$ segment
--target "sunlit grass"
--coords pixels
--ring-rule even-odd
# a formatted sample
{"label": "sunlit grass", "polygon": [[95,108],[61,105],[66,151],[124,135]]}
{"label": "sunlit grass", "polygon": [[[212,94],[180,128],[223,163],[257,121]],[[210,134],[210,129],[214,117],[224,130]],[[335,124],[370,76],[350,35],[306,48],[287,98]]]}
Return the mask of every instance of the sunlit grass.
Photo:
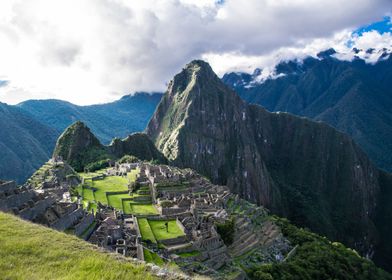
{"label": "sunlit grass", "polygon": [[146,270],[144,266],[132,264],[132,263],[116,259],[112,256],[98,250],[92,245],[76,237],[55,231],[42,226],[36,225],[22,220],[9,214],[0,213],[0,279],[27,279],[31,280],[52,279],[141,279],[154,279]]}
{"label": "sunlit grass", "polygon": [[141,235],[142,235],[143,240],[149,240],[153,243],[157,243],[153,232],[146,218],[139,218],[138,221],[138,223]]}
{"label": "sunlit grass", "polygon": [[[149,224],[152,230],[154,235],[157,240],[162,240],[167,239],[174,238],[185,235],[183,231],[177,224],[176,220],[169,220],[167,221],[163,220],[163,221],[159,220],[155,221],[156,220],[148,220]],[[165,223],[167,222],[168,223],[168,227],[166,229]]]}

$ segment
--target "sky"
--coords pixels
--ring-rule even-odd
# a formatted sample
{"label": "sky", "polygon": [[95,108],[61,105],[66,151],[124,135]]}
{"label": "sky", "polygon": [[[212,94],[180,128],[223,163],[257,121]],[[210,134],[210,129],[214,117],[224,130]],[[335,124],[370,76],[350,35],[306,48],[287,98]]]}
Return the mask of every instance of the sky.
{"label": "sky", "polygon": [[[392,47],[391,22],[392,0],[354,0],[350,1],[332,0],[163,0],[156,1],[102,0],[0,0],[0,102],[15,104],[28,99],[42,99],[53,98],[66,100],[81,105],[109,102],[136,91],[164,91],[171,78],[193,59],[203,59],[209,62],[218,75],[233,71],[253,72],[254,68],[263,68],[262,76],[267,77],[273,73],[274,66],[281,60],[300,59],[309,55],[315,55],[322,50],[333,47],[340,53],[338,58],[352,60],[351,48],[356,47],[361,49]],[[367,57],[370,64],[377,61],[377,57]]]}

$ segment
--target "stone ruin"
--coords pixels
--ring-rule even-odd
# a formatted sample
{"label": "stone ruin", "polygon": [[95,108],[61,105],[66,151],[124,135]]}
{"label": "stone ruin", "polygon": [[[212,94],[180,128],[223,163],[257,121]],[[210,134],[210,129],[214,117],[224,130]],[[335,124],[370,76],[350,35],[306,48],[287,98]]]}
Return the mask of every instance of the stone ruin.
{"label": "stone ruin", "polygon": [[141,244],[141,237],[137,222],[135,217],[125,217],[115,210],[108,207],[101,206],[99,213],[97,213],[97,218],[99,222],[99,226],[97,228],[88,240],[89,242],[106,249],[110,251],[113,251],[127,257],[137,258],[143,260],[143,248]]}
{"label": "stone ruin", "polygon": [[[144,249],[156,253],[163,259],[176,262],[182,269],[189,273],[195,272],[211,276],[218,276],[224,273],[237,274],[236,279],[243,279],[246,274],[233,263],[234,258],[241,263],[241,267],[252,267],[252,259],[262,260],[267,263],[283,260],[283,256],[293,249],[275,224],[267,219],[268,213],[264,208],[251,205],[234,194],[225,186],[214,185],[205,178],[190,169],[181,169],[165,165],[156,165],[140,162],[132,164],[115,164],[113,168],[109,168],[103,176],[124,176],[136,168],[140,170],[135,182],[129,185],[129,191],[133,192],[135,188],[152,196],[150,202],[159,210],[159,215],[127,215],[112,208],[98,203],[97,214],[88,213],[79,205],[64,198],[71,185],[62,172],[50,170],[51,185],[41,184],[37,191],[32,184],[19,187],[13,182],[0,181],[0,210],[14,213],[25,219],[42,224],[58,230],[71,232],[98,246],[125,256],[144,260]],[[140,216],[152,220],[174,220],[186,235],[175,238],[160,240],[161,246],[143,241],[138,224]],[[226,244],[217,231],[217,225],[230,221],[234,218],[234,227],[233,243]],[[59,167],[63,164],[61,159],[52,159],[51,165]],[[252,257],[243,258],[247,254]]]}
{"label": "stone ruin", "polygon": [[[12,213],[24,219],[50,227],[57,230],[71,232],[82,238],[87,239],[94,229],[95,217],[92,213],[85,212],[80,205],[69,201],[62,202],[63,195],[69,188],[63,188],[59,185],[54,185],[47,190],[43,189],[36,189],[31,185],[27,184],[23,186],[17,186],[15,182],[11,181],[0,181],[0,211]],[[54,191],[57,186],[58,190]]]}

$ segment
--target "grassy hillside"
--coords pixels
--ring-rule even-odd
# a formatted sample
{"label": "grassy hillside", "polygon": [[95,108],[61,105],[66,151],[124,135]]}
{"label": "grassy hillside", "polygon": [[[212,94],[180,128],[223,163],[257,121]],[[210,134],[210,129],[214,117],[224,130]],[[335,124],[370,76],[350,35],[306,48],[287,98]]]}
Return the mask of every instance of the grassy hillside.
{"label": "grassy hillside", "polygon": [[45,227],[33,224],[19,219],[11,215],[0,212],[0,263],[1,279],[76,279],[155,279],[142,265],[137,265],[117,259],[112,256],[99,251],[92,245],[73,236],[51,230]]}

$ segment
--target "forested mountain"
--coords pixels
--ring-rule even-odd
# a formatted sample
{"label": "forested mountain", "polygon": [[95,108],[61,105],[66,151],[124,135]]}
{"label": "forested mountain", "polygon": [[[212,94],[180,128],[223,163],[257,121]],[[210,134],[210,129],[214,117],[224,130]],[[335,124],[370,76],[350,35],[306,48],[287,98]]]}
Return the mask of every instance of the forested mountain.
{"label": "forested mountain", "polygon": [[[331,49],[319,54],[318,58],[308,58],[303,61],[290,61],[279,64],[276,68],[275,78],[267,80],[261,83],[256,81],[259,69],[252,75],[244,73],[227,73],[222,80],[237,92],[247,102],[261,105],[271,112],[281,111],[311,118],[318,121],[324,121],[337,129],[350,135],[364,150],[372,160],[381,168],[391,172],[392,168],[392,120],[392,57],[385,52],[377,63],[373,64],[367,63],[362,59],[356,58],[352,62],[339,60],[334,57],[335,51]],[[366,52],[375,51],[370,49]]]}
{"label": "forested mountain", "polygon": [[55,129],[41,123],[28,113],[17,107],[7,105],[0,102],[0,178],[5,179],[16,179],[21,183],[47,160],[49,155],[58,135]]}
{"label": "forested mountain", "polygon": [[29,100],[14,106],[0,103],[0,178],[15,180],[19,183],[23,183],[36,169],[49,159],[52,154],[57,139],[66,127],[79,120],[86,123],[103,143],[107,144],[115,137],[123,138],[134,132],[143,131],[161,98],[161,94],[137,93],[133,95],[127,95],[115,102],[88,106],[78,106],[68,102],[59,100]]}
{"label": "forested mountain", "polygon": [[58,135],[73,123],[79,120],[84,122],[89,126],[100,141],[107,144],[115,137],[126,137],[129,133],[144,130],[147,123],[154,111],[161,98],[161,94],[157,93],[150,94],[148,93],[137,93],[133,95],[127,95],[116,101],[111,103],[102,104],[87,106],[80,106],[61,100],[29,100],[16,105],[27,111],[44,124],[54,128],[58,131]]}

